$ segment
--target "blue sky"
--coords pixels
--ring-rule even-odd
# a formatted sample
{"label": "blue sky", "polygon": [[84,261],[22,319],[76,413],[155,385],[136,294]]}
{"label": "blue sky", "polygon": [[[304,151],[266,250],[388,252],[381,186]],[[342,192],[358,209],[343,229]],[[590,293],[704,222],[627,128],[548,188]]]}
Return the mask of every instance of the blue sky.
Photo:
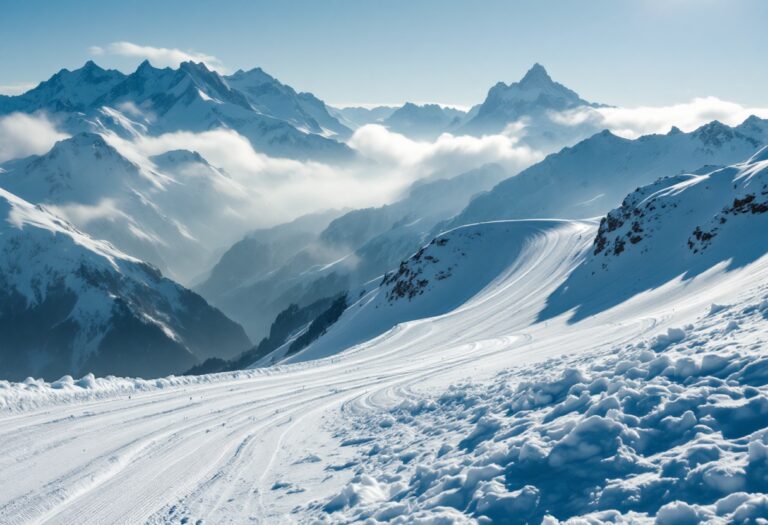
{"label": "blue sky", "polygon": [[106,53],[95,57],[89,49],[96,45],[106,50],[113,41],[193,51],[215,57],[230,71],[258,66],[300,90],[311,91],[331,103],[395,103],[407,100],[468,105],[479,102],[494,82],[517,80],[535,61],[545,65],[553,77],[594,101],[626,106],[670,104],[709,95],[750,105],[768,105],[768,68],[764,67],[768,48],[768,2],[761,0],[668,0],[516,1],[394,0],[390,1],[308,0],[202,2],[193,0],[71,1],[2,1],[0,27],[0,87],[36,83],[63,67],[76,68],[90,58],[102,65],[131,71],[142,59]]}

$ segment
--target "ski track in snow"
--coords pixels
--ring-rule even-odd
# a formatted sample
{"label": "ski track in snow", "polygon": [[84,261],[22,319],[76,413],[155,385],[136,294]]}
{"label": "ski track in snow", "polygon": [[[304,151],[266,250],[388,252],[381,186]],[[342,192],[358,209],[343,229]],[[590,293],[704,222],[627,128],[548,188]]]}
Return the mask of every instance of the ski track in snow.
{"label": "ski track in snow", "polygon": [[665,332],[668,328],[696,321],[714,303],[727,303],[752,283],[768,280],[768,263],[763,258],[745,269],[729,272],[713,270],[685,284],[671,283],[571,326],[563,316],[537,324],[533,323],[545,300],[591,246],[596,227],[593,222],[520,221],[527,230],[525,246],[515,264],[463,306],[442,316],[405,323],[340,355],[263,372],[221,374],[187,382],[170,383],[164,388],[119,388],[109,391],[62,392],[38,385],[20,393],[18,384],[0,388],[0,408],[4,397],[25,400],[15,411],[6,406],[0,421],[0,472],[0,522],[7,524],[36,523],[288,523],[309,521],[307,503],[330,499],[352,479],[358,446],[376,437],[355,432],[345,423],[445,390],[450,383],[487,380],[512,367],[533,366],[555,356],[607,350]]}

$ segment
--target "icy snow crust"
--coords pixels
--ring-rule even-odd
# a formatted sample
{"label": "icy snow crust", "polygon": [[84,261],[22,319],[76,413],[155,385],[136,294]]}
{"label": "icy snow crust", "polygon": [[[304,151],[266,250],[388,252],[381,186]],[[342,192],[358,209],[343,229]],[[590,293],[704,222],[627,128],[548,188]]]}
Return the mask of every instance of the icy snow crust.
{"label": "icy snow crust", "polygon": [[[752,523],[751,517],[765,515],[768,379],[762,340],[768,326],[768,258],[760,255],[733,267],[725,259],[686,278],[676,277],[575,321],[573,309],[540,318],[549,298],[575,273],[593,263],[597,226],[593,221],[539,221],[477,224],[465,230],[485,232],[466,246],[494,237],[483,249],[513,254],[483,274],[484,283],[469,291],[458,279],[431,280],[423,294],[397,296],[392,309],[404,314],[375,338],[317,360],[259,370],[151,382],[114,378],[1,384],[0,522],[101,523],[243,523],[381,522],[404,523],[510,523],[585,517],[586,522],[695,522],[701,520]],[[707,250],[737,253],[741,236],[717,235]],[[433,292],[460,306],[449,311],[419,310]],[[380,302],[397,284],[389,279],[381,287]],[[450,256],[423,271],[442,271]],[[732,194],[723,193],[723,205],[732,205]]]}

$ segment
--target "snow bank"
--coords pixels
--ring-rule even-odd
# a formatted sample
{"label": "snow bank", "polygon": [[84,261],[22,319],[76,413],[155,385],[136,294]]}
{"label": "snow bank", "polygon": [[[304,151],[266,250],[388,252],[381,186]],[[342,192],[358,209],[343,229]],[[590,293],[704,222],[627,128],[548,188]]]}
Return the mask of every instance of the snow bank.
{"label": "snow bank", "polygon": [[655,338],[605,352],[562,358],[502,373],[491,384],[459,384],[437,397],[406,402],[389,411],[353,413],[341,433],[344,440],[356,435],[378,436],[360,446],[355,477],[331,501],[310,503],[306,508],[318,521],[329,523],[539,523],[607,523],[650,522],[676,524],[707,522],[732,523],[758,523],[768,515],[768,364],[761,336],[768,328],[762,302],[744,307],[717,305],[694,326],[669,329]]}
{"label": "snow bank", "polygon": [[130,378],[110,376],[96,377],[92,374],[88,374],[79,379],[75,379],[67,375],[56,381],[50,382],[30,377],[22,382],[12,382],[0,379],[0,412],[22,412],[59,405],[85,402],[158,391],[226,382],[274,374],[277,370],[258,369],[197,376],[170,376],[154,379]]}

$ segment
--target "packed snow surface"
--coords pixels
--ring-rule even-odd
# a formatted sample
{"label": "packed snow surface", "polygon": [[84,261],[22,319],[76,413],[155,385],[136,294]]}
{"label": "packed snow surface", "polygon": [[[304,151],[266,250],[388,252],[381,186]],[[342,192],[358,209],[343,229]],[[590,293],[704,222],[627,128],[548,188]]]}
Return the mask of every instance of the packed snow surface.
{"label": "packed snow surface", "polygon": [[35,522],[58,523],[508,523],[564,520],[584,516],[582,523],[625,522],[693,523],[697,521],[755,523],[767,514],[768,436],[768,362],[762,345],[768,325],[768,259],[762,256],[736,267],[718,263],[693,276],[672,278],[619,304],[575,320],[571,311],[539,319],[548,298],[594,253],[595,222],[521,221],[508,224],[508,244],[501,238],[493,249],[517,252],[507,266],[457,308],[434,317],[403,322],[371,340],[326,358],[262,370],[152,381],[114,378],[0,383],[0,471],[0,522],[10,524]]}

